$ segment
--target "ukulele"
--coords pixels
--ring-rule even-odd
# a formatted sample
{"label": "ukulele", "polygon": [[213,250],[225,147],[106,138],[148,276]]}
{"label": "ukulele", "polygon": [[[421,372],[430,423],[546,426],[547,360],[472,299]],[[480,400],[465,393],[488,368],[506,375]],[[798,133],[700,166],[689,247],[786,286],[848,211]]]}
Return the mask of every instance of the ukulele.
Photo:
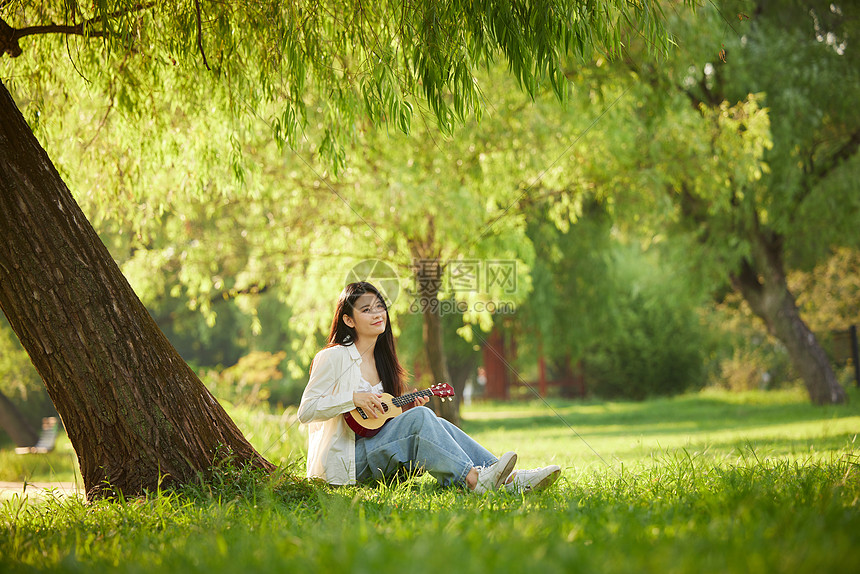
{"label": "ukulele", "polygon": [[359,407],[344,414],[344,419],[348,426],[358,435],[362,437],[371,437],[378,433],[382,426],[389,420],[403,413],[402,407],[412,402],[418,397],[428,397],[435,396],[440,397],[444,402],[446,398],[451,401],[455,393],[452,387],[446,383],[439,383],[427,389],[406,394],[399,397],[394,397],[387,393],[383,393],[380,398],[384,412],[376,418],[372,418]]}

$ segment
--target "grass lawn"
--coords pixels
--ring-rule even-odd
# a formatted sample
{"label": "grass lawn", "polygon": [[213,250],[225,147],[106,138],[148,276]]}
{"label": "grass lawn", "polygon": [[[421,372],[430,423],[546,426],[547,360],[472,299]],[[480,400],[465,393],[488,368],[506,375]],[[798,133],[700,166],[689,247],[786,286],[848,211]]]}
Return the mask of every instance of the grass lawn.
{"label": "grass lawn", "polygon": [[[639,403],[568,402],[481,403],[464,410],[464,429],[493,451],[518,450],[521,468],[554,462],[566,469],[560,484],[544,493],[518,496],[497,493],[477,496],[455,489],[439,490],[428,476],[393,486],[330,488],[294,478],[302,473],[305,438],[293,417],[235,410],[231,413],[258,449],[283,468],[276,476],[262,479],[240,470],[224,470],[211,484],[153,495],[148,499],[87,504],[77,498],[14,498],[0,502],[0,572],[64,571],[73,572],[222,572],[345,571],[374,573],[415,572],[816,572],[860,572],[860,471],[856,436],[860,428],[860,394],[851,388],[851,403],[837,407],[812,407],[798,391],[734,394],[709,392]],[[0,480],[75,480],[74,456],[63,440],[52,455],[17,457],[0,452]]]}

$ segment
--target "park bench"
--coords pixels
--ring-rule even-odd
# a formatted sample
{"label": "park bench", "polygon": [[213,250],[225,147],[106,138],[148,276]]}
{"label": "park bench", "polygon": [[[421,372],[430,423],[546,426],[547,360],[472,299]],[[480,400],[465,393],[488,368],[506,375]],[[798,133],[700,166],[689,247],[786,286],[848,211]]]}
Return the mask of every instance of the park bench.
{"label": "park bench", "polygon": [[34,446],[17,447],[15,450],[16,454],[43,454],[53,451],[56,441],[58,430],[58,419],[55,417],[46,417],[42,419],[42,428],[38,442]]}

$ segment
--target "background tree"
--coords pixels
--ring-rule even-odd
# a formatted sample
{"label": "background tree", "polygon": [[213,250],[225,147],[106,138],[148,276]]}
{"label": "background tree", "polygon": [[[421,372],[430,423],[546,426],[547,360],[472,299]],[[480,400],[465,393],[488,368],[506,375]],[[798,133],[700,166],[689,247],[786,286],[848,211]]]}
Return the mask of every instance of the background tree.
{"label": "background tree", "polygon": [[[559,194],[535,195],[535,204],[528,206],[529,236],[537,251],[532,276],[533,291],[516,315],[517,363],[524,381],[534,380],[533,367],[542,359],[547,363],[548,379],[572,384],[578,374],[583,377],[583,387],[579,391],[606,398],[642,399],[650,396],[676,394],[705,384],[704,367],[715,337],[707,337],[700,316],[707,294],[697,277],[683,238],[667,241],[664,233],[643,224],[624,230],[607,197],[591,192],[577,194],[561,189]],[[565,210],[563,218],[551,215],[555,201],[563,197],[575,198],[581,203],[573,218]],[[564,393],[574,389],[562,387]]]}
{"label": "background tree", "polygon": [[[860,52],[848,41],[860,17],[855,4],[788,0],[781,2],[738,1],[715,3],[692,17],[679,10],[671,19],[678,33],[679,51],[662,66],[642,62],[632,48],[625,66],[604,66],[606,76],[630,77],[629,94],[605,120],[617,134],[609,141],[611,149],[593,169],[596,183],[614,191],[619,205],[652,192],[654,206],[662,203],[675,231],[694,235],[700,244],[690,252],[702,262],[702,275],[720,286],[730,284],[787,350],[792,363],[815,404],[844,402],[845,394],[822,347],[801,316],[786,279],[790,269],[808,268],[840,245],[856,245],[856,224],[860,210],[855,183],[860,163],[860,111],[855,104],[860,96]],[[714,36],[704,32],[720,25],[725,30],[717,46]]]}
{"label": "background tree", "polygon": [[[567,85],[558,58],[570,51],[586,56],[595,48],[612,51],[619,46],[621,25],[635,24],[653,44],[667,45],[653,6],[628,2],[548,4],[479,3],[333,4],[264,2],[251,5],[119,1],[115,2],[6,2],[0,8],[0,49],[6,56],[3,77],[16,70],[13,88],[25,101],[59,85],[51,70],[60,53],[68,55],[78,70],[115,103],[135,112],[142,119],[153,102],[183,102],[230,117],[270,118],[274,137],[295,147],[304,132],[314,138],[318,150],[337,164],[342,158],[341,140],[360,120],[389,121],[407,130],[415,100],[427,101],[443,128],[482,109],[473,69],[501,53],[523,90],[534,91],[542,81],[549,81],[561,95]],[[166,481],[188,482],[223,456],[269,469],[271,465],[254,450],[162,334],[128,284],[39,143],[4,85],[0,93],[0,256],[0,305],[47,386],[77,453],[88,498],[117,490],[131,495]],[[152,123],[140,122],[137,130],[151,139],[157,135],[157,115]]]}

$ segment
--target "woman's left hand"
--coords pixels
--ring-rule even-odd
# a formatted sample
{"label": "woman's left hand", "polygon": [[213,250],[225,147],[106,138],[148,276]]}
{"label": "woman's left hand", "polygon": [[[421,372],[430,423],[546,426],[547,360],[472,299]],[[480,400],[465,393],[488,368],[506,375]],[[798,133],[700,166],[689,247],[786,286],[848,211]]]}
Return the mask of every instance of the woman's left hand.
{"label": "woman's left hand", "polygon": [[[414,406],[422,406],[427,405],[425,404],[429,402],[429,397],[418,396],[414,401]],[[413,388],[410,392],[417,392],[417,389]]]}

